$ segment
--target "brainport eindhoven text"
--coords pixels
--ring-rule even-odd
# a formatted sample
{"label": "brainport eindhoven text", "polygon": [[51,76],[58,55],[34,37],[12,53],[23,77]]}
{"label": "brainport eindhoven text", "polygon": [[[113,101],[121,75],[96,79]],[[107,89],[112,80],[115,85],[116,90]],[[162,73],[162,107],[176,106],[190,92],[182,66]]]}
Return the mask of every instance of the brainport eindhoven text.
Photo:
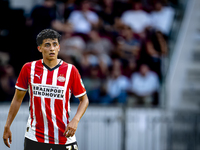
{"label": "brainport eindhoven text", "polygon": [[36,96],[42,96],[52,98],[56,98],[60,99],[64,98],[64,90],[61,88],[55,87],[41,86],[33,85],[33,94]]}

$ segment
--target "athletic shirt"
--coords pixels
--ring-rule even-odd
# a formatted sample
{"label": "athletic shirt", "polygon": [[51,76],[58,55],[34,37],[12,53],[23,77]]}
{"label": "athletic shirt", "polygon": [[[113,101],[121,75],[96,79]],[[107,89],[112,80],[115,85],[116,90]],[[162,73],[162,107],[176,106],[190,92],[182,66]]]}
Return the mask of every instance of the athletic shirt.
{"label": "athletic shirt", "polygon": [[76,141],[75,135],[72,137],[66,138],[63,134],[69,122],[70,105],[70,101],[71,93],[77,98],[83,96],[86,92],[79,73],[75,66],[64,62],[61,60],[59,64],[52,69],[45,65],[42,60],[40,60],[27,63],[23,66],[19,76],[15,87],[20,90],[29,91],[30,98],[29,105],[29,116],[27,124],[27,129],[25,135],[25,137],[31,140],[43,143],[58,144],[64,145],[72,143]]}

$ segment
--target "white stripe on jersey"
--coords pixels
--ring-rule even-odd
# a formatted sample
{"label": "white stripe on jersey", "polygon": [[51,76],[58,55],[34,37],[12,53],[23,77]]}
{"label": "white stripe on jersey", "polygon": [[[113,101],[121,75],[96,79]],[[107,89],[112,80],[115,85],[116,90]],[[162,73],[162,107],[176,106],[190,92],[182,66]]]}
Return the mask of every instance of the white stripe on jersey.
{"label": "white stripe on jersey", "polygon": [[58,142],[58,128],[56,120],[56,117],[54,109],[55,102],[55,98],[52,98],[51,101],[50,105],[52,114],[51,118],[52,116],[52,120],[54,129],[54,139],[55,141],[54,140],[55,144],[58,144],[59,140]]}
{"label": "white stripe on jersey", "polygon": [[[72,68],[72,65],[70,64],[68,64],[68,67],[66,75],[66,80],[64,88],[65,90],[65,94],[67,89],[67,88],[70,76]],[[66,115],[65,102],[67,101],[64,101],[63,104],[63,120],[65,124],[66,127],[67,125],[67,119]],[[70,103],[68,99],[68,113],[70,113]],[[65,95],[64,98],[65,100]]]}
{"label": "white stripe on jersey", "polygon": [[33,83],[34,79],[35,67],[36,60],[35,62],[34,60],[31,64],[31,74],[30,75],[31,79],[31,83]]}
{"label": "white stripe on jersey", "polygon": [[70,101],[71,93],[71,89],[69,89],[69,97],[68,106],[69,104],[68,109],[68,114],[70,118],[70,111],[71,111],[69,107],[70,107]]}
{"label": "white stripe on jersey", "polygon": [[59,68],[58,68],[54,70],[53,76],[53,80],[52,85],[55,86],[57,85],[57,80],[58,72]]}
{"label": "white stripe on jersey", "polygon": [[[44,134],[45,140],[44,138],[46,144],[47,143],[49,142],[48,133],[48,124],[46,114],[45,105],[45,101],[44,96],[41,96],[41,108],[43,116],[44,126]],[[44,66],[43,68],[43,72],[42,81],[42,85],[45,85],[47,80],[47,75],[48,71]]]}
{"label": "white stripe on jersey", "polygon": [[[32,123],[32,127],[34,132],[34,138],[35,136],[36,126],[36,122],[35,117],[36,119],[35,115],[35,111],[34,107],[35,109],[34,102],[34,97],[33,95],[31,100],[32,102],[32,106],[33,118],[34,118]],[[30,71],[31,84],[32,84],[34,80],[35,68],[36,61],[33,61],[31,64],[31,73]],[[31,123],[30,121],[30,125],[31,127]],[[31,95],[30,92],[29,95]],[[35,139],[37,140],[36,137]]]}
{"label": "white stripe on jersey", "polygon": [[[59,139],[58,134],[58,128],[56,120],[56,117],[54,109],[55,105],[54,106],[55,102],[55,98],[52,98],[51,100],[51,104],[50,104],[52,115],[52,119],[54,130],[54,136],[55,142],[54,140],[55,144],[58,144],[59,141],[57,140]],[[52,85],[55,86],[57,85],[57,77],[59,68],[58,68],[54,70],[53,76],[53,80]]]}

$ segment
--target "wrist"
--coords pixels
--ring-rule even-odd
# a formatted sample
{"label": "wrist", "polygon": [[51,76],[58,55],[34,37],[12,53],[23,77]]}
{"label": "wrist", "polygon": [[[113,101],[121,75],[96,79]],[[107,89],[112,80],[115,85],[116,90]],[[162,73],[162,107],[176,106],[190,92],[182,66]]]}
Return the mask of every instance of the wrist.
{"label": "wrist", "polygon": [[10,129],[10,126],[9,125],[5,125],[4,128],[5,129]]}
{"label": "wrist", "polygon": [[79,122],[80,120],[80,118],[76,116],[75,115],[73,119]]}

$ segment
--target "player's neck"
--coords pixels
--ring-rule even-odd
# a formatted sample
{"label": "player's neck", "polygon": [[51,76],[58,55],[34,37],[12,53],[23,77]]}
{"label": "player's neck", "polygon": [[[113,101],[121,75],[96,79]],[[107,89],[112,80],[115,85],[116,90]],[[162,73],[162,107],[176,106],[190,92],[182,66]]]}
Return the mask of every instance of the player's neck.
{"label": "player's neck", "polygon": [[61,61],[59,59],[51,60],[43,59],[43,63],[47,65],[49,68],[53,68],[57,65],[59,65],[57,64]]}

